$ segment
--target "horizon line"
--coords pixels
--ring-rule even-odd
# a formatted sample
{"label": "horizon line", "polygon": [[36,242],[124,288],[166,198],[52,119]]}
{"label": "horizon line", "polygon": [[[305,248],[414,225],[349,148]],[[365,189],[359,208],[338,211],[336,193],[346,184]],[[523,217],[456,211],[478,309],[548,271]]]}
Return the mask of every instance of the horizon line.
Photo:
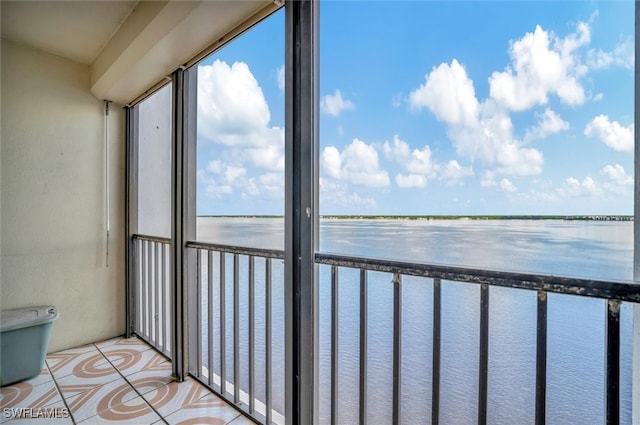
{"label": "horizon line", "polygon": [[[484,215],[480,214],[474,215],[448,215],[444,214],[424,215],[409,214],[405,215],[387,214],[323,214],[318,218],[331,219],[539,219],[588,220],[592,221],[621,219],[630,220],[634,220],[634,215],[630,214],[570,214],[566,215],[562,214],[492,214]],[[196,216],[198,218],[282,218],[285,216],[281,214],[205,214]]]}

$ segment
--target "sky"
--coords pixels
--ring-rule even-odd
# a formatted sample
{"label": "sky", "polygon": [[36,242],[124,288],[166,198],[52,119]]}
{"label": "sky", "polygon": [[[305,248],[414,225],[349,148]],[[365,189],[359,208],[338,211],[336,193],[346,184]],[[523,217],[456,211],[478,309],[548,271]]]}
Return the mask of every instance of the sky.
{"label": "sky", "polygon": [[[320,85],[319,114],[320,214],[404,215],[633,214],[634,1],[528,1],[324,1],[320,7]],[[282,9],[198,65],[198,215],[284,214],[284,11]]]}

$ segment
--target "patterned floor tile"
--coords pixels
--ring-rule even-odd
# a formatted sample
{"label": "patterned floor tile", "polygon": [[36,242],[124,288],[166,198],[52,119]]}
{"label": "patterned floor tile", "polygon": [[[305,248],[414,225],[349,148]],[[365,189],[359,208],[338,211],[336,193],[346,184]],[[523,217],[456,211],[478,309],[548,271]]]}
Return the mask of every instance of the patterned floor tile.
{"label": "patterned floor tile", "polygon": [[205,396],[212,394],[208,389],[194,379],[188,378],[181,382],[173,381],[167,385],[146,393],[143,396],[156,411],[163,416],[167,416],[177,410],[197,402]]}
{"label": "patterned floor tile", "polygon": [[57,380],[58,387],[64,397],[69,398],[87,391],[89,391],[117,380],[122,380],[121,376],[115,368],[107,362],[93,368],[91,373],[83,374],[79,376],[76,374],[71,374]]}
{"label": "patterned floor tile", "polygon": [[136,390],[139,394],[143,395],[167,385],[175,380],[171,376],[171,369],[158,371],[150,370],[141,371],[126,377],[128,381]]}
{"label": "patterned floor tile", "polygon": [[84,425],[95,424],[115,423],[122,424],[133,424],[137,425],[154,423],[161,419],[148,405],[141,396],[118,403],[120,395],[114,393],[113,397],[106,399],[102,399],[101,403],[98,407],[105,407],[97,415],[89,417],[85,420],[79,420],[76,417],[76,422]]}
{"label": "patterned floor tile", "polygon": [[25,382],[3,387],[0,390],[1,399],[0,400],[0,406],[2,409],[21,408],[42,408],[57,403],[61,403],[62,399],[53,381],[49,381],[40,385],[34,386],[29,383]]}
{"label": "patterned floor tile", "polygon": [[56,380],[72,374],[79,377],[93,377],[102,375],[112,373],[113,368],[107,367],[108,363],[107,359],[93,346],[91,350],[80,353],[75,353],[67,350],[47,355],[47,364],[53,376]]}
{"label": "patterned floor tile", "polygon": [[210,394],[195,401],[188,405],[184,406],[179,410],[165,417],[165,419],[170,425],[203,424],[226,424],[237,418],[240,413],[214,394]]}
{"label": "patterned floor tile", "polygon": [[127,338],[123,337],[118,337],[107,340],[94,343],[98,349],[103,352],[103,353],[112,349],[126,348],[130,348],[135,349],[139,351],[145,351],[151,349],[151,346],[142,340],[136,337]]}
{"label": "patterned floor tile", "polygon": [[238,417],[231,421],[228,425],[254,425],[257,423],[241,414]]}
{"label": "patterned floor tile", "polygon": [[180,384],[171,377],[171,362],[140,339],[119,337],[47,355],[46,366],[39,375],[26,381],[2,388],[0,402],[4,415],[0,419],[0,423],[11,425],[50,424],[55,425],[116,423],[121,424],[216,424],[249,425],[253,423],[197,381],[189,377]]}
{"label": "patterned floor tile", "polygon": [[131,348],[121,348],[123,349],[110,351],[106,355],[114,366],[125,376],[131,375],[141,371],[158,371],[163,372],[167,370],[171,371],[171,364],[165,357],[154,350],[139,351]]}
{"label": "patterned floor tile", "polygon": [[67,403],[72,414],[77,423],[88,418],[96,415],[103,410],[107,410],[111,407],[132,399],[140,397],[137,393],[123,378],[117,380],[104,385],[85,390],[76,396],[66,398]]}

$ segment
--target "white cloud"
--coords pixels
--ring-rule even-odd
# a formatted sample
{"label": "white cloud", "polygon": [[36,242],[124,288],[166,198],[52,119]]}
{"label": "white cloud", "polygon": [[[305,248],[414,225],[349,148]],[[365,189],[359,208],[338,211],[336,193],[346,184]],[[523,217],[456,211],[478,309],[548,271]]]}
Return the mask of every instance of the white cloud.
{"label": "white cloud", "polygon": [[282,66],[277,69],[277,73],[276,78],[277,78],[278,88],[282,91],[286,90],[285,89],[285,69],[283,64]]}
{"label": "white cloud", "polygon": [[480,183],[482,187],[490,187],[495,186],[497,185],[494,172],[490,171],[486,171],[481,180]]}
{"label": "white cloud", "polygon": [[255,182],[255,178],[251,178],[247,180],[246,181],[243,192],[241,195],[242,199],[248,199],[249,197],[253,197],[258,195],[261,193],[260,190]]}
{"label": "white cloud", "polygon": [[390,182],[388,174],[386,171],[380,169],[378,154],[374,147],[356,138],[340,153],[337,148],[332,146],[326,147],[323,151],[320,159],[322,168],[330,177],[350,182],[354,184],[375,187],[384,187],[388,186]]}
{"label": "white cloud", "polygon": [[435,115],[438,120],[453,124],[473,125],[477,121],[478,105],[473,84],[462,65],[454,58],[450,65],[443,63],[432,69],[431,73],[425,76],[426,82],[418,88],[410,93],[409,100],[411,107],[418,109],[426,107]]}
{"label": "white cloud", "polygon": [[284,177],[282,173],[272,172],[268,172],[261,175],[257,177],[257,185],[260,189],[261,192],[265,194],[265,196],[271,199],[282,199],[284,195]]}
{"label": "white cloud", "polygon": [[538,174],[542,171],[543,157],[539,150],[521,147],[522,143],[514,138],[511,119],[500,106],[490,99],[480,104],[476,98],[473,83],[467,75],[464,67],[454,59],[450,65],[443,63],[428,74],[426,83],[412,92],[409,98],[411,106],[419,109],[426,106],[438,120],[443,121],[448,125],[448,133],[459,155],[472,161],[479,161],[487,167],[503,174],[518,175]]}
{"label": "white cloud", "polygon": [[262,143],[260,137],[267,127],[270,119],[270,111],[261,88],[246,64],[242,62],[236,62],[231,66],[217,59],[213,64],[198,67],[198,129],[199,135],[215,143],[231,146],[253,145]]}
{"label": "white cloud", "polygon": [[623,166],[619,164],[613,165],[607,165],[600,171],[605,175],[613,182],[620,185],[633,185],[634,181],[633,176],[626,173]]}
{"label": "white cloud", "polygon": [[[265,170],[278,176],[283,182],[284,162],[284,128],[269,125],[270,115],[269,108],[261,88],[247,65],[242,62],[237,62],[230,66],[225,62],[217,60],[210,65],[200,66],[198,70],[198,136],[203,140],[213,144],[218,159],[210,161],[204,170],[199,171],[199,182],[205,186],[205,193],[212,197],[238,192],[243,199],[257,196],[282,197],[283,183],[276,190],[273,184],[267,184],[262,177],[256,177],[256,170]],[[278,78],[282,77],[283,67],[278,70]]]}
{"label": "white cloud", "polygon": [[626,127],[621,125],[616,121],[610,121],[608,115],[598,115],[585,126],[584,134],[588,137],[596,137],[602,141],[611,148],[617,151],[632,152],[634,148],[634,123]]}
{"label": "white cloud", "polygon": [[338,182],[325,179],[321,177],[319,179],[320,192],[331,195],[323,197],[323,204],[352,207],[356,205],[368,207],[375,207],[376,203],[375,199],[371,197],[363,197],[357,193],[352,193],[348,192],[346,184],[342,184]]}
{"label": "white cloud", "polygon": [[410,148],[409,144],[404,141],[400,139],[398,135],[394,135],[393,144],[392,144],[387,141],[383,144],[383,152],[387,158],[400,162],[402,162],[408,159],[410,155]]}
{"label": "white cloud", "polygon": [[553,134],[569,129],[570,126],[568,122],[564,121],[559,115],[550,108],[546,108],[543,114],[536,114],[538,118],[538,123],[534,126],[527,130],[524,139],[525,141],[529,141],[539,139],[543,139]]}
{"label": "white cloud", "polygon": [[447,180],[458,180],[465,177],[473,176],[474,174],[472,167],[464,167],[459,164],[456,160],[451,160],[444,165],[440,167],[440,178]]}
{"label": "white cloud", "polygon": [[595,102],[600,101],[604,98],[604,94],[602,93],[598,93],[593,97],[593,101]]}
{"label": "white cloud", "polygon": [[223,166],[222,161],[218,160],[211,160],[207,165],[207,171],[211,172],[212,173],[221,173],[223,170]]}
{"label": "white cloud", "polygon": [[522,148],[522,143],[513,136],[513,126],[509,116],[498,110],[492,110],[491,102],[483,104],[483,115],[474,125],[461,127],[450,127],[449,133],[459,154],[473,161],[478,161],[490,169],[502,174],[511,175],[532,175],[541,173],[544,161],[542,153],[534,148]]}
{"label": "white cloud", "polygon": [[220,181],[216,179],[204,170],[197,170],[197,177],[198,181],[204,188],[205,193],[212,198],[219,198],[223,195],[230,194],[234,192],[231,186]]}
{"label": "white cloud", "polygon": [[634,44],[633,40],[630,36],[620,40],[616,45],[612,51],[605,51],[601,49],[592,49],[588,51],[587,62],[589,66],[595,69],[605,69],[614,66],[630,69],[634,68]]}
{"label": "white cloud", "polygon": [[400,188],[421,187],[425,187],[429,179],[436,178],[452,182],[474,174],[471,167],[463,167],[457,161],[452,160],[445,164],[439,164],[433,160],[430,147],[427,145],[420,149],[415,148],[412,150],[408,143],[400,139],[398,135],[394,135],[393,142],[385,141],[382,148],[386,158],[394,161],[399,164],[405,173],[398,173],[395,178],[396,183]]}
{"label": "white cloud", "polygon": [[501,190],[505,191],[506,192],[513,192],[517,191],[517,187],[508,179],[507,178],[503,178],[500,182],[499,187],[500,185]]}
{"label": "white cloud", "polygon": [[224,172],[224,177],[228,183],[232,184],[240,179],[245,177],[247,172],[246,168],[239,166],[230,165],[225,167]]}
{"label": "white cloud", "polygon": [[569,197],[579,197],[599,195],[602,191],[591,177],[586,176],[581,183],[578,179],[569,176],[565,181],[556,191],[562,196]]}
{"label": "white cloud", "polygon": [[492,171],[487,171],[483,176],[479,184],[483,187],[493,187],[498,186],[502,191],[507,192],[517,192],[517,187],[507,178],[502,178],[498,183],[496,180],[495,175]]}
{"label": "white cloud", "polygon": [[342,162],[341,155],[339,151],[336,147],[332,146],[327,146],[323,151],[321,157],[321,161],[322,169],[331,177],[337,179],[341,179],[341,174]]}
{"label": "white cloud", "polygon": [[369,207],[373,207],[376,206],[376,202],[374,198],[368,197],[362,197],[357,193],[349,193],[343,198],[344,204],[350,206],[357,205],[361,205]]}
{"label": "white cloud", "polygon": [[282,199],[284,191],[284,177],[282,172],[270,172],[264,173],[256,177],[249,177],[249,169],[238,163],[228,163],[218,159],[209,161],[205,169],[198,170],[197,174],[198,182],[203,188],[204,192],[208,197],[215,198],[220,198],[224,195],[235,193],[239,193],[242,199],[248,199],[259,195],[264,198],[275,199]]}
{"label": "white cloud", "polygon": [[336,116],[340,115],[343,111],[347,110],[351,110],[355,109],[355,105],[349,100],[343,99],[342,95],[340,90],[336,90],[332,96],[331,94],[323,96],[320,102],[320,107],[323,112],[329,115]]}
{"label": "white cloud", "polygon": [[279,128],[271,132],[270,137],[273,141],[267,145],[255,147],[246,148],[245,153],[247,158],[257,167],[272,171],[279,171],[284,173],[284,165],[285,159],[283,145],[277,142],[284,139],[284,130]]}
{"label": "white cloud", "polygon": [[624,167],[619,164],[607,165],[601,169],[601,173],[607,177],[607,181],[602,184],[604,188],[614,193],[618,194],[631,195],[634,184],[634,177],[626,173]]}
{"label": "white cloud", "polygon": [[387,140],[383,146],[383,151],[388,158],[393,159],[401,165],[403,169],[412,174],[417,174],[430,175],[434,172],[435,165],[432,160],[431,156],[431,151],[429,146],[424,146],[423,149],[415,149],[411,150],[408,144],[395,135],[392,146]]}
{"label": "white cloud", "polygon": [[582,104],[585,100],[585,92],[579,80],[586,72],[587,68],[580,63],[575,51],[590,42],[590,30],[588,24],[580,22],[577,27],[577,31],[562,39],[558,38],[538,25],[532,33],[526,33],[524,37],[511,43],[509,54],[511,58],[511,64],[502,72],[494,72],[489,79],[490,89],[490,96],[499,103],[514,111],[520,111],[528,109],[535,105],[547,104],[549,94],[555,94],[565,103],[572,105]]}
{"label": "white cloud", "polygon": [[402,174],[398,173],[395,177],[396,184],[401,188],[411,188],[415,187],[420,188],[427,186],[427,180],[425,176],[421,174]]}

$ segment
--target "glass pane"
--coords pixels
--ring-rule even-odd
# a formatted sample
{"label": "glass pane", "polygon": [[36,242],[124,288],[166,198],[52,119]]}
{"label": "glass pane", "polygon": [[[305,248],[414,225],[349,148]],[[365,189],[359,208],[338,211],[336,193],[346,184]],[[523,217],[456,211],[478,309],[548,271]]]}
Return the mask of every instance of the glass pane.
{"label": "glass pane", "polygon": [[198,64],[197,167],[197,240],[243,246],[281,249],[283,244],[284,178],[284,10],[281,10]]}

